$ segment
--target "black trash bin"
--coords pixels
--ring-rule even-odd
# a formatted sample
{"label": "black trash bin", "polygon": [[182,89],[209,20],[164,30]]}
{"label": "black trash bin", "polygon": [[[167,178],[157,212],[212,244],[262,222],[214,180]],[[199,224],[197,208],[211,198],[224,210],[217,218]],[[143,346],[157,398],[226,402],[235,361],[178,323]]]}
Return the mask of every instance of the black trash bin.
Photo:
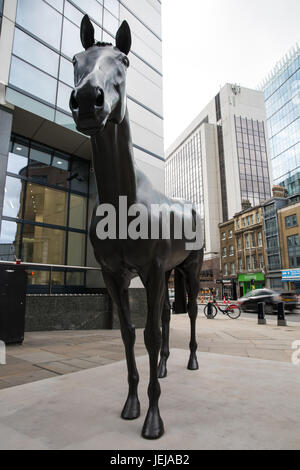
{"label": "black trash bin", "polygon": [[15,265],[0,265],[0,339],[7,344],[17,343],[21,345],[24,339],[25,319],[26,296],[27,282],[27,272],[23,266]]}

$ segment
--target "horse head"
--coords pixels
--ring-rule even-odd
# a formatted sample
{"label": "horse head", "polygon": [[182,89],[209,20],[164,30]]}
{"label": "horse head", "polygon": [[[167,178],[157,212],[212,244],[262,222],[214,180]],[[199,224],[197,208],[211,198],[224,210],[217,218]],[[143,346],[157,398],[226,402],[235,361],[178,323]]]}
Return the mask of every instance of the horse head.
{"label": "horse head", "polygon": [[126,77],[129,64],[128,54],[131,47],[131,31],[127,22],[123,21],[116,35],[116,45],[95,41],[95,30],[89,18],[86,14],[81,22],[81,41],[85,51],[76,54],[73,59],[75,87],[71,93],[70,106],[77,129],[84,134],[91,136],[103,130],[108,120],[118,125],[123,121],[126,111]]}

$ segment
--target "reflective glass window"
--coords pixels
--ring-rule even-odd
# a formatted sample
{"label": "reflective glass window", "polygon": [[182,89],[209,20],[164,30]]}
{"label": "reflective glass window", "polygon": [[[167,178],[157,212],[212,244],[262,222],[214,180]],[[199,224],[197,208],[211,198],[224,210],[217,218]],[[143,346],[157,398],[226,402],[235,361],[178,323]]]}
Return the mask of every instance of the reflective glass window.
{"label": "reflective glass window", "polygon": [[81,11],[76,8],[72,5],[71,5],[69,1],[66,1],[65,4],[64,16],[69,19],[73,22],[79,26],[80,26],[83,15]]}
{"label": "reflective glass window", "polygon": [[15,259],[19,257],[21,225],[19,223],[2,220],[1,228],[0,243],[0,260],[9,261],[15,261]]}
{"label": "reflective glass window", "polygon": [[24,28],[43,40],[58,50],[59,50],[60,46],[62,16],[44,1],[38,0],[19,0],[18,4],[16,22]]}
{"label": "reflective glass window", "polygon": [[59,55],[43,45],[39,42],[32,38],[17,28],[16,27],[15,31],[13,51],[14,54],[30,63],[35,66],[56,77],[58,72]]}
{"label": "reflective glass window", "polygon": [[46,0],[48,4],[49,3],[50,4],[59,11],[62,12],[63,10],[63,6],[64,0]]}
{"label": "reflective glass window", "polygon": [[65,240],[66,232],[62,230],[52,229],[46,228],[44,227],[25,224],[23,231],[22,258],[23,262],[29,262],[43,264],[56,264],[60,265],[64,264],[65,250]]}
{"label": "reflective glass window", "polygon": [[41,185],[37,185],[32,183],[28,183],[25,204],[24,220],[53,225],[66,226],[67,216],[67,192],[51,189]]}
{"label": "reflective glass window", "polygon": [[66,111],[70,112],[70,108],[69,105],[72,88],[62,83],[59,83],[58,88],[57,106],[62,109]]}
{"label": "reflective glass window", "polygon": [[74,84],[74,71],[73,64],[69,61],[62,57],[61,56],[60,70],[60,74],[59,76],[60,80],[71,86],[75,85]]}
{"label": "reflective glass window", "polygon": [[28,143],[19,139],[13,143],[11,150],[8,157],[8,162],[7,171],[21,176],[26,176],[27,172],[28,159],[29,149]]}
{"label": "reflective glass window", "polygon": [[77,191],[79,191],[83,193],[88,193],[89,174],[89,162],[85,161],[81,159],[73,159],[70,179],[71,181],[71,189]]}
{"label": "reflective glass window", "polygon": [[15,218],[22,218],[22,203],[25,183],[21,180],[16,178],[10,177],[6,177],[4,201],[3,215],[8,217]]}
{"label": "reflective glass window", "polygon": [[51,104],[55,104],[56,92],[56,80],[45,73],[24,62],[16,57],[12,57],[10,76],[9,80],[10,84],[18,88]]}
{"label": "reflective glass window", "polygon": [[118,19],[113,16],[110,12],[105,9],[104,10],[104,16],[103,23],[103,27],[112,34],[115,35],[117,31],[119,26],[119,22]]}
{"label": "reflective glass window", "polygon": [[67,286],[83,286],[84,284],[84,273],[80,272],[68,272],[66,275],[66,282]]}
{"label": "reflective glass window", "polygon": [[102,23],[102,12],[103,10],[102,1],[92,0],[85,0],[84,2],[84,6],[82,0],[72,0],[74,4],[76,4],[79,8],[84,9],[85,12],[92,18],[100,24]]}
{"label": "reflective glass window", "polygon": [[64,20],[63,27],[62,48],[62,52],[67,56],[72,59],[74,56],[76,54],[83,50],[83,47],[81,43],[80,36],[80,29],[72,23],[66,18]]}
{"label": "reflective glass window", "polygon": [[87,202],[86,198],[72,194],[71,194],[70,198],[69,221],[69,227],[79,229],[86,230],[87,207]]}
{"label": "reflective glass window", "polygon": [[85,248],[86,238],[84,234],[77,233],[73,232],[69,232],[68,237],[68,250],[67,265],[72,266],[85,266]]}
{"label": "reflective glass window", "polygon": [[112,14],[118,18],[119,17],[119,13],[120,5],[118,0],[104,0],[104,4],[105,8],[109,10]]}

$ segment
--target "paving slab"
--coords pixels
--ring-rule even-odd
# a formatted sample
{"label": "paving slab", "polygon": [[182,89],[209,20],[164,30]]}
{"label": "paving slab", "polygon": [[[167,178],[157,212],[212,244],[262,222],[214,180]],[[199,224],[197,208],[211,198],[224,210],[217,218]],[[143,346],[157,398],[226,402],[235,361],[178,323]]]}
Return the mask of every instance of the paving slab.
{"label": "paving slab", "polygon": [[143,415],[136,421],[123,421],[118,417],[127,394],[127,374],[124,361],[5,390],[0,390],[0,449],[82,449],[137,450],[152,449],[157,450],[188,449],[300,449],[299,395],[300,391],[300,368],[291,364],[207,353],[198,353],[199,371],[186,370],[188,351],[173,349],[169,360],[168,377],[161,381],[162,392],[160,407],[166,430],[165,436],[156,441],[147,441],[141,438],[140,434],[148,404],[147,391],[149,369],[147,356],[139,357],[137,361],[141,379],[139,392]]}

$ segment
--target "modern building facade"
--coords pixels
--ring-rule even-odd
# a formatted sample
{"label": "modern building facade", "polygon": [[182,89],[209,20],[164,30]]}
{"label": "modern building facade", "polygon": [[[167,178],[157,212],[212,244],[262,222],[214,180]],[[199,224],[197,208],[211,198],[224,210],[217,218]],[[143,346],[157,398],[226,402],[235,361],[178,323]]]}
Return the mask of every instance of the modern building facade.
{"label": "modern building facade", "polygon": [[285,206],[287,203],[285,196],[285,189],[279,186],[275,186],[273,189],[273,196],[270,200],[266,201],[263,205],[264,230],[266,245],[267,271],[267,286],[273,289],[282,289],[282,282],[281,269],[282,263],[281,259],[280,238],[278,220],[278,210]]}
{"label": "modern building facade", "polygon": [[[248,200],[252,206],[256,206],[265,200],[270,198],[270,189],[272,178],[269,160],[268,140],[266,126],[266,120],[264,94],[258,91],[242,88],[236,85],[226,84],[217,95],[173,144],[166,153],[166,191],[169,196],[176,197],[182,197],[197,204],[204,221],[205,233],[205,256],[204,271],[207,264],[220,257],[220,242],[218,225],[231,219],[234,215],[242,210],[242,202]],[[214,280],[215,288],[218,278],[216,276]]]}
{"label": "modern building facade", "polygon": [[95,180],[91,168],[91,149],[89,138],[77,132],[69,108],[69,100],[73,84],[72,57],[83,49],[80,40],[80,24],[84,13],[89,14],[95,28],[97,40],[113,43],[115,34],[121,22],[126,18],[132,30],[132,50],[129,56],[130,64],[127,81],[128,103],[136,164],[147,174],[158,189],[164,190],[164,177],[162,84],[161,1],[156,0],[40,0],[0,0],[1,21],[0,52],[1,67],[0,77],[0,261],[20,259],[24,262],[41,264],[46,267],[33,271],[30,282],[35,291],[42,291],[49,281],[49,265],[62,266],[52,273],[52,282],[60,293],[75,287],[81,290],[101,286],[98,275],[86,275],[81,270],[69,272],[66,266],[79,267],[97,267],[88,237],[88,224],[96,196]]}
{"label": "modern building facade", "polygon": [[300,49],[298,43],[275,67],[259,86],[260,90],[264,91],[268,124],[268,132],[272,167],[274,183],[285,187],[290,195],[300,192]]}

